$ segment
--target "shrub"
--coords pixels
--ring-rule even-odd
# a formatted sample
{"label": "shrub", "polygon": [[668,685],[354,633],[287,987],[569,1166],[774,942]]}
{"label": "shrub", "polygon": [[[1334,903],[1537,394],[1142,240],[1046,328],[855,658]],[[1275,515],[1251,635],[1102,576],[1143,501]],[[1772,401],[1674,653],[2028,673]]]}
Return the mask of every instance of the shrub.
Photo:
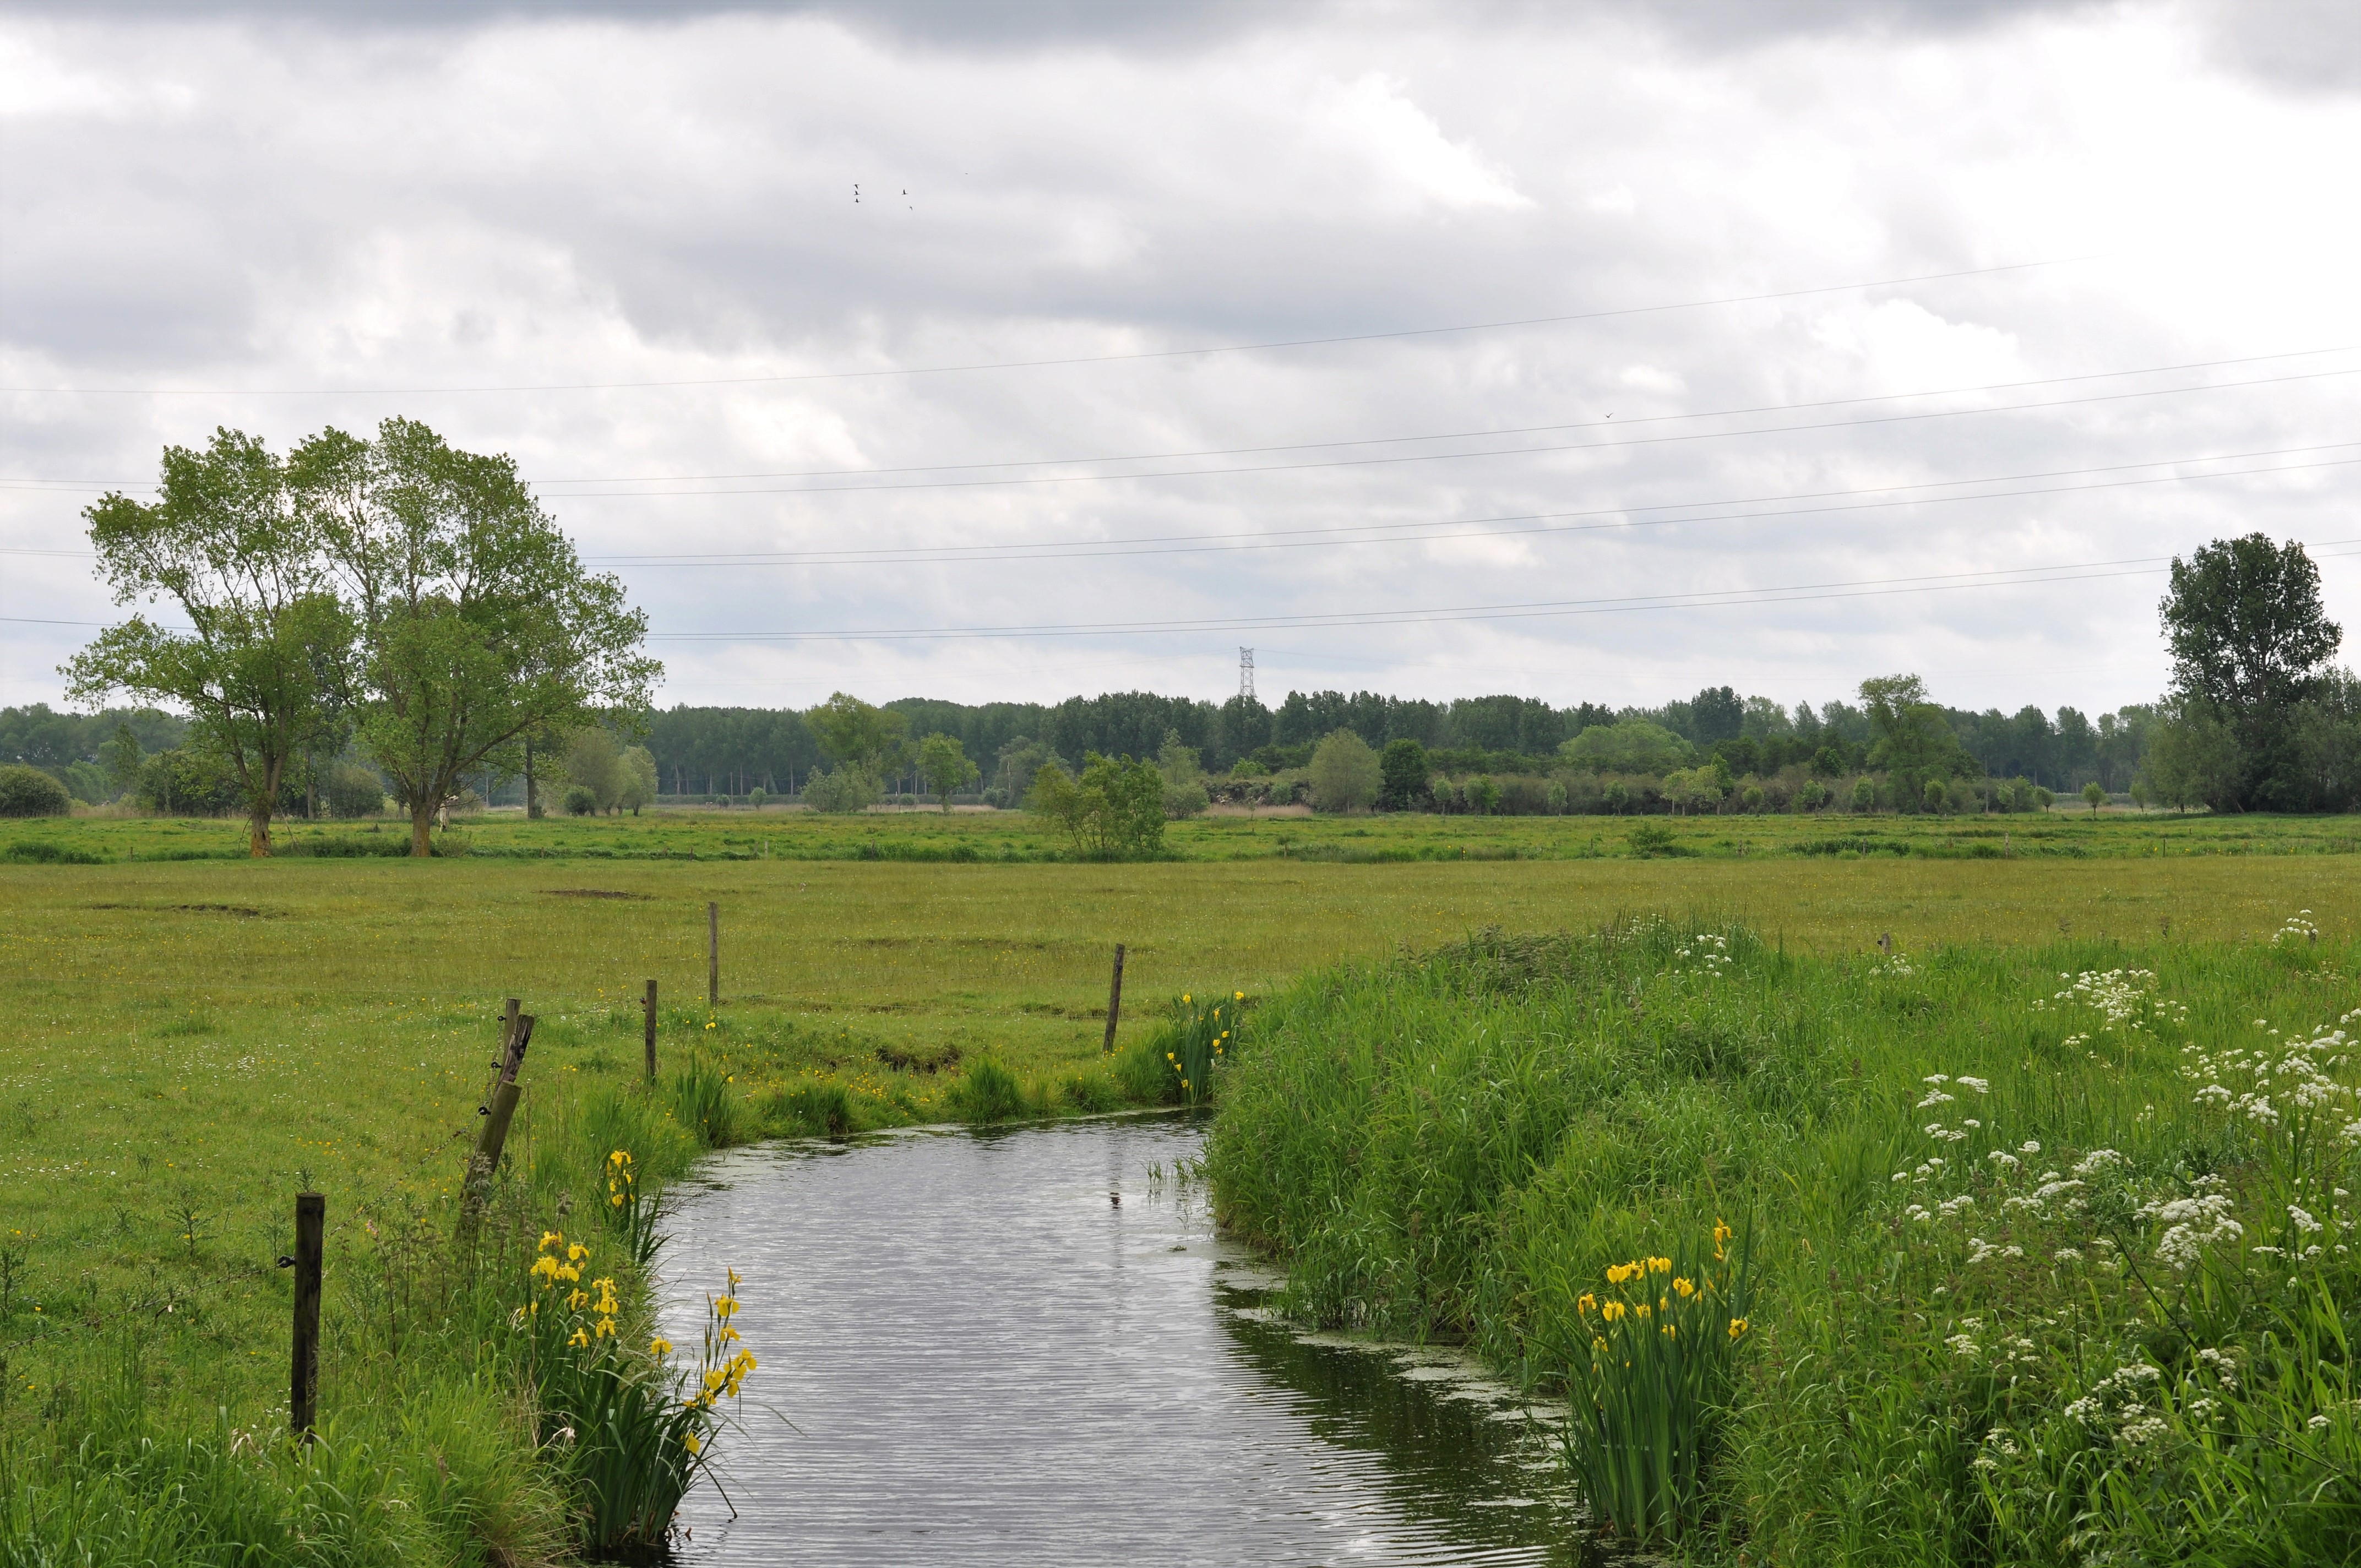
{"label": "shrub", "polygon": [[844,764],[832,773],[817,773],[808,779],[802,796],[810,808],[826,813],[852,815],[862,811],[881,798],[877,782],[857,768]]}
{"label": "shrub", "polygon": [[370,768],[345,762],[331,766],[321,782],[321,794],[332,816],[341,818],[357,818],[382,815],[387,801],[381,779]]}
{"label": "shrub", "polygon": [[1322,740],[1309,762],[1314,808],[1323,812],[1345,812],[1367,806],[1377,802],[1384,784],[1379,756],[1353,730],[1341,728]]}
{"label": "shrub", "polygon": [[573,784],[566,789],[562,798],[563,808],[568,815],[578,817],[593,815],[598,810],[598,794],[587,784]]}
{"label": "shrub", "polygon": [[1087,753],[1081,779],[1071,778],[1056,762],[1045,763],[1035,778],[1031,797],[1032,809],[1065,829],[1079,859],[1100,861],[1155,859],[1164,853],[1164,776],[1154,764],[1125,759],[1110,759],[1093,751]]}
{"label": "shrub", "polygon": [[22,818],[70,816],[72,800],[67,789],[55,779],[38,769],[24,765],[0,766],[0,817]]}
{"label": "shrub", "polygon": [[1632,829],[1628,840],[1632,853],[1636,858],[1675,858],[1696,853],[1693,850],[1679,841],[1677,835],[1667,826],[1660,823],[1644,823]]}
{"label": "shrub", "polygon": [[1876,804],[1876,790],[1873,782],[1865,776],[1857,780],[1853,787],[1850,797],[1852,809],[1857,812],[1868,812],[1873,809]]}
{"label": "shrub", "polygon": [[760,786],[756,786],[749,791],[748,801],[751,807],[759,810],[765,805],[767,797],[766,790]]}

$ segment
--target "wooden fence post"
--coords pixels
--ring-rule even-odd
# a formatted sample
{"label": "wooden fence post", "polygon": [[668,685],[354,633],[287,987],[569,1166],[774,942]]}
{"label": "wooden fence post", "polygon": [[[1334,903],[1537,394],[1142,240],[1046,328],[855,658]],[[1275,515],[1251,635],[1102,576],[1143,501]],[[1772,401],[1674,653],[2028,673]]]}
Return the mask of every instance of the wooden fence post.
{"label": "wooden fence post", "polygon": [[487,1114],[492,1099],[503,1076],[513,1076],[510,1064],[510,1056],[516,1037],[520,1006],[519,998],[510,997],[506,1001],[500,1051],[491,1064],[488,1082],[479,1103],[478,1114]]}
{"label": "wooden fence post", "polygon": [[483,1113],[485,1119],[463,1183],[461,1223],[463,1234],[471,1234],[480,1216],[522,1091],[516,1080],[535,1021],[532,1015],[520,1015],[498,1080]]}
{"label": "wooden fence post", "polygon": [[719,902],[708,902],[708,1012],[718,1010],[719,993]]}
{"label": "wooden fence post", "polygon": [[1107,1018],[1102,1054],[1111,1054],[1114,1049],[1119,1016],[1125,955],[1125,945],[1117,943],[1115,949]]}
{"label": "wooden fence post", "polygon": [[305,1444],[311,1442],[316,1420],[319,1329],[325,1200],[320,1193],[298,1193],[295,1210],[295,1255],[279,1261],[295,1269],[291,1387],[291,1428]]}
{"label": "wooden fence post", "polygon": [[644,1005],[644,1030],[645,1070],[648,1080],[653,1083],[657,1076],[656,1043],[658,1003],[658,982],[653,978],[646,981]]}

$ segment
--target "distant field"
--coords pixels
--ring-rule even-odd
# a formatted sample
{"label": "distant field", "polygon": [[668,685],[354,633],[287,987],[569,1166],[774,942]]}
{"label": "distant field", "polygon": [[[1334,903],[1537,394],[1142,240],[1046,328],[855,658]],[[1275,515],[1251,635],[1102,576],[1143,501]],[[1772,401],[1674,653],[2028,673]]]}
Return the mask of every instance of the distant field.
{"label": "distant field", "polygon": [[[2221,817],[2061,807],[2049,813],[1991,817],[1734,815],[1686,817],[1360,816],[1209,816],[1170,825],[1168,850],[1183,861],[1280,859],[1351,861],[1750,857],[1990,859],[2346,854],[2361,853],[2361,817]],[[499,859],[875,860],[995,862],[1059,861],[1067,848],[1056,830],[1021,812],[893,810],[840,817],[788,809],[663,808],[636,817],[527,820],[513,812],[461,819],[440,842],[445,853]],[[242,821],[81,817],[0,824],[0,861],[243,859],[247,851]],[[283,854],[368,857],[407,853],[406,822],[280,823],[273,839]]]}

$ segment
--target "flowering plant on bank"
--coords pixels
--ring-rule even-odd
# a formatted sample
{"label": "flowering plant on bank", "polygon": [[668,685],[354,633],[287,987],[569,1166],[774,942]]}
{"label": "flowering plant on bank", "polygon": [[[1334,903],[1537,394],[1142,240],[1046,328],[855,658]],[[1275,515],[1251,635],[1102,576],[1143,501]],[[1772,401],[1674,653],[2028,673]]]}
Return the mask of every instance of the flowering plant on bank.
{"label": "flowering plant on bank", "polygon": [[695,1373],[674,1365],[670,1342],[627,1343],[616,1278],[586,1276],[595,1266],[589,1246],[553,1230],[544,1234],[528,1273],[529,1297],[513,1314],[538,1411],[541,1437],[575,1483],[580,1527],[587,1544],[601,1552],[655,1550],[668,1538],[680,1498],[711,1462],[713,1439],[746,1378],[758,1365],[736,1328],[738,1274],[730,1271],[728,1291],[708,1298],[702,1352]]}
{"label": "flowering plant on bank", "polygon": [[[1929,1405],[1966,1438],[1985,1538],[1999,1559],[2118,1560],[2128,1548],[2174,1561],[2206,1543],[2255,1541],[2253,1562],[2285,1553],[2290,1522],[2233,1517],[2248,1491],[2222,1478],[2255,1465],[2337,1482],[2361,1472],[2361,1407],[2345,1348],[2346,1326],[2361,1296],[2351,1163],[2361,1155],[2361,1086],[2356,1083],[2354,1011],[2318,1029],[2283,1033],[2259,1018],[2227,1039],[2179,1045],[2183,1104],[2142,1107],[2115,1147],[2064,1147],[2015,1121],[2026,1113],[2059,1113],[2038,1082],[1997,1087],[1975,1077],[1930,1074],[1914,1108],[1913,1159],[1891,1175],[1890,1228],[1911,1276],[1921,1282]],[[2086,1004],[2102,1014],[2096,1033],[2178,1033],[2188,1015],[2136,970],[2084,977],[2048,1003]]]}
{"label": "flowering plant on bank", "polygon": [[1708,1242],[1684,1240],[1667,1255],[1641,1256],[1606,1268],[1602,1284],[1576,1299],[1576,1318],[1589,1343],[1576,1349],[1568,1373],[1570,1405],[1565,1453],[1594,1511],[1620,1536],[1635,1542],[1677,1538],[1697,1522],[1721,1412],[1727,1406],[1735,1358],[1749,1334],[1751,1235],[1741,1243],[1729,1225],[1717,1222]]}

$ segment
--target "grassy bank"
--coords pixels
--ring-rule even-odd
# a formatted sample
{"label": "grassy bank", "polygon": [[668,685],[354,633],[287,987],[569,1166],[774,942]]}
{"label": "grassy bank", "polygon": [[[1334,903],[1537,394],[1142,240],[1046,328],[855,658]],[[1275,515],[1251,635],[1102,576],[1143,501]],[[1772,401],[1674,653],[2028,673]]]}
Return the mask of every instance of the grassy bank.
{"label": "grassy bank", "polygon": [[[1306,977],[1258,1011],[1224,1076],[1209,1160],[1222,1215],[1287,1262],[1293,1307],[1318,1321],[1466,1340],[1529,1382],[1564,1393],[1572,1374],[1603,1422],[1631,1384],[1630,1318],[1600,1303],[1672,1292],[1743,1260],[1752,1286],[1741,1320],[1710,1322],[1735,1380],[1693,1415],[1707,1453],[1702,1495],[1675,1549],[1700,1561],[1858,1564],[2349,1562],[2361,1548],[2361,1418],[2347,1349],[2361,1295],[2361,1260],[2349,1253],[2355,1096],[2356,946],[2285,926],[2293,904],[2235,940],[1905,944],[1896,955],[1807,953],[1743,927],[1638,920],[1586,938],[1481,938]],[[1707,1262],[1726,1220],[1730,1262]]]}
{"label": "grassy bank", "polygon": [[[1373,863],[1509,860],[1548,861],[1785,858],[1842,860],[2105,860],[2222,856],[2350,855],[2361,850],[2361,818],[2215,816],[2059,808],[2046,813],[2000,816],[1741,815],[1673,817],[1214,815],[1169,824],[1166,839],[1171,859],[1197,861],[1274,860]],[[437,840],[441,852],[486,859],[605,861],[874,861],[951,864],[1027,865],[1067,860],[1071,847],[1058,830],[1022,812],[896,810],[849,816],[744,808],[658,808],[640,817],[526,819],[517,812],[463,818]],[[0,863],[83,863],[245,858],[248,850],[242,821],[89,817],[0,823]],[[282,855],[367,860],[408,853],[406,822],[280,822],[273,833]]]}

